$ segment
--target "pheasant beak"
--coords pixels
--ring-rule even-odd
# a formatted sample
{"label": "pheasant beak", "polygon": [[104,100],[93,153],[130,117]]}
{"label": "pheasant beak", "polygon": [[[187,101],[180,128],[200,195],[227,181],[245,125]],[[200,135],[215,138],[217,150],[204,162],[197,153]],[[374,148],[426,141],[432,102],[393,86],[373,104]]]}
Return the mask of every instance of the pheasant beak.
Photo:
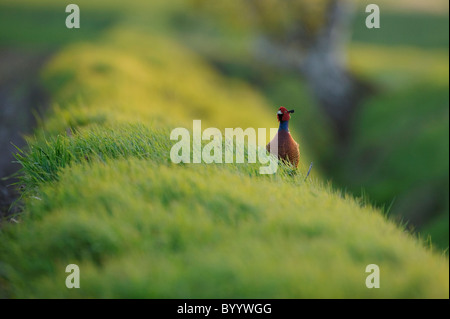
{"label": "pheasant beak", "polygon": [[278,110],[277,115],[282,115],[284,114],[280,111],[282,110]]}

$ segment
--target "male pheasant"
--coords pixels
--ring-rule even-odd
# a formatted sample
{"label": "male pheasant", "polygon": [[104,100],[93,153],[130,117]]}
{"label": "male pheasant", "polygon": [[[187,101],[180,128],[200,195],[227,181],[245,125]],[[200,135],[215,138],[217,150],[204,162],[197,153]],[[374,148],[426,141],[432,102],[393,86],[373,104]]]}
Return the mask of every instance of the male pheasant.
{"label": "male pheasant", "polygon": [[278,132],[274,138],[271,142],[267,144],[266,148],[270,153],[271,144],[273,145],[275,139],[278,139],[278,158],[291,164],[296,168],[298,167],[300,156],[299,150],[299,146],[292,137],[289,131],[288,126],[290,118],[290,113],[294,113],[294,109],[289,111],[284,107],[280,107],[277,113],[277,118],[280,123]]}

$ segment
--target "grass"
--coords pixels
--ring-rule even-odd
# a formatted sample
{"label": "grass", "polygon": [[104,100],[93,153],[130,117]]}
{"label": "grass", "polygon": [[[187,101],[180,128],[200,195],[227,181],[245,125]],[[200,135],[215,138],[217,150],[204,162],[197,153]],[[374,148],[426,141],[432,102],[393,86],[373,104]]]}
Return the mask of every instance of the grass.
{"label": "grass", "polygon": [[231,21],[225,16],[214,23],[207,19],[204,27],[210,32],[200,31],[194,27],[199,15],[187,16],[185,26],[178,33],[184,43],[206,58],[220,73],[229,78],[243,80],[250,83],[273,104],[288,105],[296,110],[296,119],[292,124],[310,161],[316,162],[315,170],[333,180],[335,187],[346,189],[357,196],[361,196],[361,189],[365,189],[372,202],[380,207],[392,205],[391,216],[396,219],[410,221],[409,225],[415,227],[414,231],[424,237],[430,236],[434,247],[448,252],[449,242],[448,224],[444,222],[439,228],[435,226],[448,218],[448,85],[448,4],[436,1],[428,5],[441,6],[438,13],[427,13],[410,10],[411,4],[403,3],[404,9],[392,8],[393,2],[380,3],[382,24],[381,29],[374,30],[365,28],[365,2],[360,2],[356,9],[352,29],[352,40],[348,49],[349,68],[353,73],[373,86],[375,93],[362,104],[356,116],[351,143],[348,150],[342,150],[334,140],[330,125],[307,88],[307,84],[295,71],[270,68],[253,59],[251,52],[251,31],[237,33]]}
{"label": "grass", "polygon": [[[3,223],[0,229],[0,297],[20,298],[331,298],[449,298],[448,259],[384,215],[382,211],[321,181],[315,171],[304,181],[309,162],[303,155],[299,174],[283,166],[276,175],[265,176],[257,174],[258,164],[172,164],[169,158],[170,147],[175,143],[169,139],[171,129],[178,126],[190,128],[193,119],[201,119],[206,127],[270,127],[275,124],[274,109],[256,89],[241,79],[224,76],[197,54],[158,29],[139,27],[126,10],[116,24],[98,34],[96,39],[88,39],[66,46],[56,54],[42,72],[42,81],[50,93],[54,104],[33,137],[28,138],[28,148],[15,156],[23,167],[21,178],[25,211],[15,219],[20,223]],[[78,264],[81,272],[81,289],[67,289],[64,284],[66,264]],[[373,263],[379,265],[381,272],[381,289],[365,288],[366,266]],[[293,130],[297,140],[300,131]]]}
{"label": "grass", "polygon": [[[58,182],[39,187],[38,199],[30,197],[26,205],[30,210],[21,223],[5,230],[5,235],[9,245],[1,253],[15,268],[8,273],[14,284],[13,295],[25,297],[115,297],[135,298],[156,297],[170,298],[235,297],[248,298],[355,297],[445,297],[446,262],[426,250],[414,239],[391,223],[375,210],[361,205],[351,198],[345,198],[316,182],[298,185],[281,180],[252,177],[231,171],[226,167],[161,165],[152,160],[128,158],[73,165],[62,172]],[[383,290],[370,290],[364,287],[365,265],[376,261],[383,271]],[[65,264],[78,263],[82,272],[81,290],[69,290],[62,287]],[[287,193],[291,200],[285,201]]]}

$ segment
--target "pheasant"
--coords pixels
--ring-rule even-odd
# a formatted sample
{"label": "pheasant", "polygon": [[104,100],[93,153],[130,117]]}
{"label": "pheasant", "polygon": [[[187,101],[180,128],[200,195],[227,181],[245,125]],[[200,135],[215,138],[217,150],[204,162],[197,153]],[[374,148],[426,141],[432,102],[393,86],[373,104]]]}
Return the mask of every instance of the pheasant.
{"label": "pheasant", "polygon": [[279,129],[276,135],[272,141],[267,144],[266,148],[270,153],[271,144],[273,144],[275,139],[278,139],[278,158],[291,164],[296,168],[298,167],[300,155],[299,150],[299,146],[292,137],[289,131],[288,126],[290,118],[290,113],[294,113],[294,109],[289,111],[283,106],[278,109],[277,116],[279,123],[280,121]]}

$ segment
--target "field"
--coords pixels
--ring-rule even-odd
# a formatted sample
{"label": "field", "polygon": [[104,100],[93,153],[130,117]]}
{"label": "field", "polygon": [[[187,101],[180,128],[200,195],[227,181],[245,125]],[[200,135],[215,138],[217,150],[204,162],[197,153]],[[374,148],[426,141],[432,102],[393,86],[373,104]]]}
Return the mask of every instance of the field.
{"label": "field", "polygon": [[[64,7],[50,0],[37,3],[29,1],[3,1],[0,7],[0,30],[0,45],[25,52],[47,53],[51,56],[41,71],[39,80],[52,102],[25,146],[16,150],[16,160],[21,164],[22,213],[4,218],[0,230],[0,297],[14,298],[449,298],[448,231],[448,133],[448,87],[448,48],[431,39],[420,48],[386,46],[355,32],[355,37],[367,40],[351,43],[352,68],[384,89],[369,101],[359,116],[354,146],[331,168],[333,149],[326,126],[301,80],[288,72],[257,67],[246,44],[251,31],[236,31],[242,26],[227,26],[227,19],[215,21],[187,2],[129,1],[126,5],[101,1],[78,1],[82,14],[82,29],[70,31],[63,26]],[[175,164],[170,162],[170,131],[176,127],[192,127],[192,119],[201,119],[203,127],[276,127],[276,105],[305,105],[293,118],[297,121],[291,132],[301,145],[302,158],[298,174],[283,165],[275,175],[259,175],[257,164]],[[438,206],[436,217],[425,226],[431,240],[410,231],[407,226],[387,214],[392,194],[399,194],[400,205],[421,205],[421,194]],[[76,263],[81,269],[81,289],[65,288],[65,266]],[[368,289],[365,284],[367,264],[378,264],[381,272],[381,289]],[[369,170],[353,172],[358,161],[370,161]],[[304,180],[310,161],[317,163],[311,176]],[[368,195],[358,194],[358,186],[363,185]],[[416,128],[417,135],[401,127]],[[448,24],[448,17],[437,23]]]}

